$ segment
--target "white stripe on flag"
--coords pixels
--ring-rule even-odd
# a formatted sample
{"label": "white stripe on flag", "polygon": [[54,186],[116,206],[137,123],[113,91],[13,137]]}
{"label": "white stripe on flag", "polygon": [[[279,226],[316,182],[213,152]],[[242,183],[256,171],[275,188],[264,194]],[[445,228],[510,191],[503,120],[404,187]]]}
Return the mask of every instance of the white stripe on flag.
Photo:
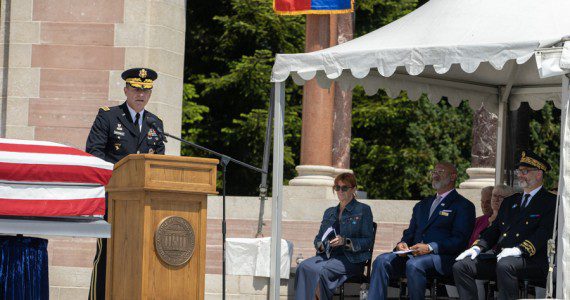
{"label": "white stripe on flag", "polygon": [[34,200],[67,200],[80,199],[101,198],[105,198],[105,190],[103,186],[94,187],[90,186],[64,186],[42,185],[32,185],[22,184],[12,185],[0,183],[0,198],[9,199]]}
{"label": "white stripe on flag", "polygon": [[[102,185],[98,183],[88,183],[66,182],[41,182],[41,183],[29,181],[21,181],[1,180],[0,178],[0,184],[15,185],[20,184],[29,185],[37,185],[39,184],[47,186],[82,186],[97,187]],[[0,197],[1,199],[1,194]]]}
{"label": "white stripe on flag", "polygon": [[53,142],[45,141],[25,140],[14,139],[10,139],[0,138],[0,143],[13,144],[31,145],[48,146],[63,147],[67,147],[74,148],[74,147],[61,144]]}
{"label": "white stripe on flag", "polygon": [[94,156],[82,156],[63,154],[28,153],[14,152],[0,151],[0,162],[6,163],[25,164],[35,164],[58,165],[83,166],[109,170],[113,170],[114,165]]}

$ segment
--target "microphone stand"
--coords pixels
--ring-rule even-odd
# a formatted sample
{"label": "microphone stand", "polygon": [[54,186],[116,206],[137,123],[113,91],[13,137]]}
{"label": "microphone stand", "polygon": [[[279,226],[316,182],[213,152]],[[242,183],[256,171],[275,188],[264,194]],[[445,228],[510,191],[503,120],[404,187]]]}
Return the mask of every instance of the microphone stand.
{"label": "microphone stand", "polygon": [[[223,197],[222,206],[222,237],[223,241],[222,250],[223,251],[222,258],[222,283],[223,287],[222,295],[222,299],[226,299],[226,227],[226,217],[225,210],[226,204],[226,170],[228,163],[233,162],[247,168],[263,174],[267,174],[269,172],[253,166],[207,148],[172,135],[166,132],[161,132],[161,130],[157,130],[159,134],[172,138],[190,146],[196,148],[214,155],[220,158],[220,164],[222,167],[222,199]],[[165,137],[161,137],[162,141],[166,141]]]}

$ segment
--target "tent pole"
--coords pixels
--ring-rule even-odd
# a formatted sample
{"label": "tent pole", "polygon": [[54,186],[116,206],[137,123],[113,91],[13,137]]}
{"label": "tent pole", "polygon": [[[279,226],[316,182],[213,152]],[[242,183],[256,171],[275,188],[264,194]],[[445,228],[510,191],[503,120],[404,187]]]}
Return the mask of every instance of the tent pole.
{"label": "tent pole", "polygon": [[507,83],[505,86],[500,88],[499,93],[500,97],[499,102],[498,116],[497,137],[496,159],[495,168],[495,185],[499,185],[504,183],[504,175],[505,149],[507,121],[507,115],[509,103],[509,98],[514,81],[515,81],[518,69],[518,65],[515,60],[511,60],[510,65],[511,65],[511,69]]}
{"label": "tent pole", "polygon": [[271,225],[271,253],[270,276],[270,300],[279,300],[280,296],[280,280],[281,258],[281,225],[283,194],[283,170],[284,148],[284,121],[285,99],[285,82],[273,82],[274,98],[274,119],[273,150],[272,208]]}
{"label": "tent pole", "polygon": [[[569,159],[568,152],[565,146],[570,139],[567,137],[569,124],[568,123],[570,99],[570,85],[568,75],[562,75],[562,82],[561,117],[560,156],[558,191],[557,202],[557,213],[555,217],[555,225],[552,238],[548,243],[549,248],[549,252],[555,247],[555,253],[549,253],[549,271],[547,279],[546,298],[552,298],[554,275],[556,279],[556,297],[562,299],[568,297],[568,290],[565,286],[567,281],[564,277],[565,269],[567,265],[564,260],[564,256],[567,256],[564,249],[564,245],[567,244],[567,226],[565,220],[565,212],[568,208],[567,202],[565,178],[566,173],[566,159]],[[553,274],[553,265],[551,264],[555,255],[556,257],[556,274]],[[558,237],[556,244],[554,246],[554,236]]]}
{"label": "tent pole", "polygon": [[507,109],[508,103],[502,101],[502,98],[499,102],[498,116],[497,137],[496,155],[495,172],[495,185],[503,184],[504,180],[504,174],[505,148],[507,120]]}

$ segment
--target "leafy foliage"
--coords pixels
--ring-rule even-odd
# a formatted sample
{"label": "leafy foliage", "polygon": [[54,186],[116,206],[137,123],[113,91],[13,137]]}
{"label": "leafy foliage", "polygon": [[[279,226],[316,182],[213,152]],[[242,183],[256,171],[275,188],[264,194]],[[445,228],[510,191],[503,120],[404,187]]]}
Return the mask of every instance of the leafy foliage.
{"label": "leafy foliage", "polygon": [[530,130],[530,139],[533,151],[545,159],[550,163],[552,170],[546,173],[544,184],[545,188],[549,190],[557,188],[559,172],[559,167],[560,155],[559,151],[560,147],[560,126],[561,122],[560,117],[560,110],[554,107],[553,103],[548,101],[542,110],[533,112],[531,113]]}
{"label": "leafy foliage", "polygon": [[472,110],[464,103],[457,108],[452,107],[444,100],[435,106],[424,96],[417,102],[411,101],[404,93],[392,100],[384,94],[379,94],[372,97],[364,96],[361,89],[356,89],[354,95],[352,155],[351,164],[358,176],[363,189],[374,199],[417,199],[432,193],[428,173],[438,161],[448,161],[454,163],[458,168],[460,176],[458,182],[466,179],[465,171],[470,165]]}
{"label": "leafy foliage", "polygon": [[[185,97],[185,105],[190,111],[185,112],[183,121],[184,137],[219,152],[258,167],[262,164],[263,150],[271,85],[269,81],[275,54],[302,52],[304,45],[304,17],[279,17],[272,12],[272,0],[214,0],[209,2],[199,1],[188,1],[186,61],[187,84],[195,88],[196,97]],[[299,160],[301,113],[301,87],[290,85],[287,89],[285,128],[286,128],[285,171],[285,178],[294,178],[294,167]],[[260,175],[234,164],[229,164],[227,178],[228,182],[227,189],[229,194],[238,195],[257,194]],[[206,155],[193,149],[183,148],[183,153],[187,155]]]}
{"label": "leafy foliage", "polygon": [[419,4],[417,0],[399,0],[401,1],[393,0],[392,1],[386,0],[360,0],[355,2],[356,16],[356,20],[355,35],[360,36],[375,30],[385,25],[394,21],[415,9]]}

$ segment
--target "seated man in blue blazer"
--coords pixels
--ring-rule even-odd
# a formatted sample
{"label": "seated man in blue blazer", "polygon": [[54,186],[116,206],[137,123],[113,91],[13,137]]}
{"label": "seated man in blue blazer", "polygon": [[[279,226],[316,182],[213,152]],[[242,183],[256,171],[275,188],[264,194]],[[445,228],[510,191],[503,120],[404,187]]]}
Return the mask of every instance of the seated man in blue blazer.
{"label": "seated man in blue blazer", "polygon": [[475,207],[469,200],[458,194],[454,187],[457,176],[457,171],[453,164],[446,162],[439,162],[431,172],[432,180],[432,187],[437,191],[436,195],[424,199],[415,205],[409,226],[403,233],[402,240],[395,246],[395,251],[408,252],[397,254],[393,252],[380,255],[374,260],[369,293],[369,299],[387,299],[387,289],[390,278],[406,276],[410,300],[424,299],[425,295],[427,276],[439,275],[452,276],[452,267],[458,254],[462,252],[466,247],[474,226],[475,218]]}

